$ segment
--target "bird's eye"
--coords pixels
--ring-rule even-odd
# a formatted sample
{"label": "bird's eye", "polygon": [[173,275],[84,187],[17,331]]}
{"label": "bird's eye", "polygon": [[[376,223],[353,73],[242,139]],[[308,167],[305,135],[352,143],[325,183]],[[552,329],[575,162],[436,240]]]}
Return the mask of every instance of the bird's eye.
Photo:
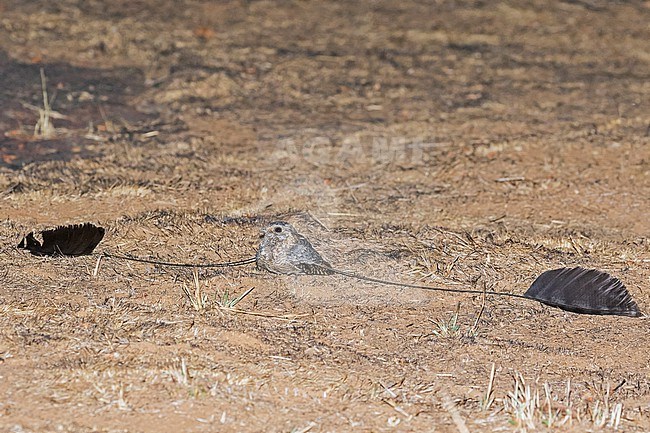
{"label": "bird's eye", "polygon": [[277,225],[274,229],[275,234],[276,233],[280,233],[282,232],[282,228],[278,226]]}

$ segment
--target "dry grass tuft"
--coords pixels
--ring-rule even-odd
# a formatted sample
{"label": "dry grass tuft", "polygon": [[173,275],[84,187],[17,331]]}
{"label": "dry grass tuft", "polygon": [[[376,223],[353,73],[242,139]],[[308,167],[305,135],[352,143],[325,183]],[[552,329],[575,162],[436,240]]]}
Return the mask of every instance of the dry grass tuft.
{"label": "dry grass tuft", "polygon": [[192,273],[193,281],[193,288],[191,288],[184,282],[181,287],[183,293],[187,299],[194,310],[199,311],[203,311],[207,307],[208,303],[208,298],[207,294],[203,293],[200,281],[199,280],[198,270],[193,269]]}
{"label": "dry grass tuft", "polygon": [[458,321],[461,304],[459,301],[457,304],[456,309],[448,319],[427,319],[436,326],[431,333],[435,336],[442,339],[467,339],[471,340],[477,337],[479,330],[479,323],[485,307],[485,297],[483,297],[481,306],[479,312],[474,320],[473,325],[467,327],[464,331]]}
{"label": "dry grass tuft", "polygon": [[540,387],[539,380],[532,383],[527,383],[522,374],[518,372],[514,376],[513,390],[508,392],[503,401],[504,410],[510,417],[510,423],[523,432],[540,428],[558,428],[575,423],[586,423],[599,428],[607,427],[617,430],[620,426],[623,409],[623,403],[611,404],[609,386],[607,385],[605,394],[600,399],[590,400],[583,400],[580,405],[576,405],[571,399],[571,384],[568,380],[564,399],[554,394],[549,384],[545,381]]}

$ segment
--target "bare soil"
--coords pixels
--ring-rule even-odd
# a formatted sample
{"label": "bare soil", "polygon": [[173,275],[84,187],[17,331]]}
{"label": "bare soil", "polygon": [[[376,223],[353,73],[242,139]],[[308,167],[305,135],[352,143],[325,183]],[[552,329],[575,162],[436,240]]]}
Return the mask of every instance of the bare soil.
{"label": "bare soil", "polygon": [[[338,277],[275,277],[250,267],[196,271],[103,259],[95,276],[97,257],[39,258],[14,248],[25,232],[90,220],[108,231],[98,250],[200,264],[253,256],[261,227],[277,218],[293,222],[335,266],[366,275],[437,286],[522,293],[543,270],[578,265],[602,269],[622,279],[644,312],[650,311],[650,218],[650,3],[639,1],[366,1],[83,1],[3,0],[0,7],[0,428],[1,432],[148,432],[543,431],[650,431],[650,340],[648,319],[576,315],[528,301],[382,287]],[[52,110],[43,112],[42,67]],[[35,133],[40,112],[54,128]],[[255,289],[232,309],[227,302],[250,288]]]}

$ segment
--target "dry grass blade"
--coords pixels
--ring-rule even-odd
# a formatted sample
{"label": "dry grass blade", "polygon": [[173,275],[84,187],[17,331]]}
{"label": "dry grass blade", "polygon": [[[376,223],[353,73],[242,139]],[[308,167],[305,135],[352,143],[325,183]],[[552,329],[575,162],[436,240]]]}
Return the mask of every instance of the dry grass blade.
{"label": "dry grass blade", "polygon": [[34,130],[34,137],[41,138],[49,138],[55,135],[56,131],[51,121],[52,115],[51,102],[48,97],[46,79],[44,69],[40,68],[41,85],[42,89],[43,108],[38,110],[39,112],[39,119],[35,125]]}
{"label": "dry grass blade", "polygon": [[495,363],[492,363],[490,376],[487,389],[484,397],[481,402],[481,410],[485,411],[489,410],[492,405],[494,401],[494,392],[493,388],[496,368]]}
{"label": "dry grass blade", "polygon": [[254,290],[254,287],[251,287],[239,296],[233,297],[227,288],[216,302],[218,306],[222,309],[233,309],[238,304],[249,294]]}
{"label": "dry grass blade", "polygon": [[451,417],[459,433],[468,433],[470,432],[463,418],[452,399],[445,393],[442,394],[443,400],[443,407],[447,410]]}
{"label": "dry grass blade", "polygon": [[317,425],[315,422],[308,422],[310,423],[306,426],[302,428],[295,428],[291,430],[291,433],[306,433],[310,431],[311,429]]}
{"label": "dry grass blade", "polygon": [[[471,337],[473,337],[477,336],[479,323],[485,309],[486,301],[486,295],[487,287],[488,286],[484,285],[484,293],[483,291],[481,306],[478,314],[471,329],[468,331],[467,335]],[[494,363],[493,365],[493,371],[494,369]]]}
{"label": "dry grass blade", "polygon": [[414,417],[394,402],[390,400],[386,399],[382,399],[382,401],[394,409],[396,412],[405,417],[406,420],[409,421]]}

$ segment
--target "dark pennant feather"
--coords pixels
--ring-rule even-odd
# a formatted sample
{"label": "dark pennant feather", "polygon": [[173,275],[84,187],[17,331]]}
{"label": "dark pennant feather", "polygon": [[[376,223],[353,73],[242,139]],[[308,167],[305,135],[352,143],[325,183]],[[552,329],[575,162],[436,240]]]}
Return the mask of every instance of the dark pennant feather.
{"label": "dark pennant feather", "polygon": [[80,224],[65,226],[61,226],[53,229],[40,232],[43,240],[42,244],[37,240],[32,232],[22,239],[17,248],[26,249],[35,255],[42,256],[55,256],[60,255],[73,256],[86,255],[90,254],[103,238],[105,231],[104,227],[99,227],[89,223]]}
{"label": "dark pennant feather", "polygon": [[639,317],[641,314],[636,303],[632,298],[621,281],[602,271],[577,267],[573,268],[562,268],[544,272],[536,279],[524,295],[525,297],[572,312],[587,314],[608,315],[615,315]]}

